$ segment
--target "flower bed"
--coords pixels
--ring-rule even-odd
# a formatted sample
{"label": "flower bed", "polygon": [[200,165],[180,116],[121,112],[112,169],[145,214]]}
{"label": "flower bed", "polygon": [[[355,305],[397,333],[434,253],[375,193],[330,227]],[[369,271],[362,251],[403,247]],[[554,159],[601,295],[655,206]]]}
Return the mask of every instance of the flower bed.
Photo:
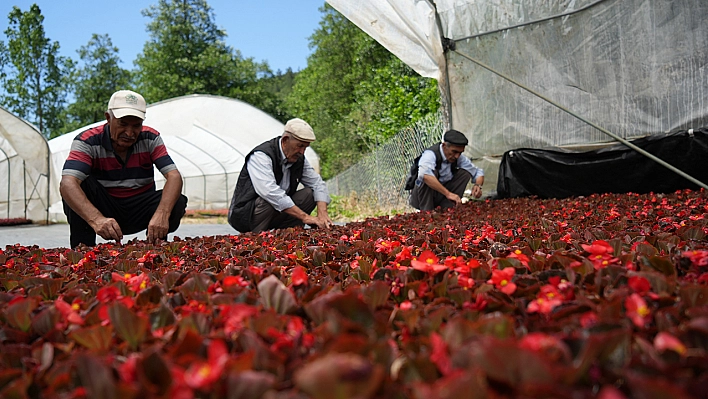
{"label": "flower bed", "polygon": [[291,229],[254,235],[222,236],[167,242],[157,247],[134,241],[122,246],[106,244],[80,250],[9,246],[0,252],[0,397],[202,398],[369,398],[571,397],[576,398],[705,397],[708,389],[708,201],[706,193],[685,191],[667,195],[603,195],[563,200],[518,199],[470,203],[445,213],[424,212],[368,220],[326,230]]}
{"label": "flower bed", "polygon": [[23,218],[0,218],[0,226],[14,226],[18,225],[31,224],[32,222],[31,220]]}

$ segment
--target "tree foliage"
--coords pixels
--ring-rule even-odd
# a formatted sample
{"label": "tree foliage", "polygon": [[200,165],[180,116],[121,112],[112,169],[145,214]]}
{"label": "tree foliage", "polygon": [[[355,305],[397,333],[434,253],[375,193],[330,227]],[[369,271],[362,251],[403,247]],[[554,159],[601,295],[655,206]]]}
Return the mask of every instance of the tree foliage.
{"label": "tree foliage", "polygon": [[44,18],[39,7],[34,3],[27,12],[15,6],[8,15],[9,23],[5,33],[8,45],[0,44],[0,58],[2,65],[0,79],[4,92],[0,97],[0,103],[10,111],[35,125],[44,135],[48,137],[61,131],[64,120],[62,116],[65,104],[69,76],[74,65],[70,59],[58,56],[60,46],[58,42],[53,42],[45,36],[43,25]]}
{"label": "tree foliage", "polygon": [[286,101],[289,112],[312,123],[319,139],[312,146],[318,151],[322,173],[325,178],[331,177],[357,161],[365,153],[406,127],[439,108],[439,97],[436,80],[421,78],[410,68],[330,6],[326,5],[321,9],[323,17],[318,28],[310,38],[310,46],[315,50],[308,59],[308,65],[296,78],[294,87]]}
{"label": "tree foliage", "polygon": [[120,67],[119,49],[113,45],[109,35],[93,34],[87,45],[81,47],[77,52],[84,65],[75,71],[73,78],[73,85],[75,101],[67,107],[67,131],[76,129],[81,127],[104,119],[104,113],[111,95],[118,90],[129,88],[131,79],[131,72]]}
{"label": "tree foliage", "polygon": [[137,67],[136,75],[139,89],[149,103],[184,95],[195,93],[220,95],[240,99],[273,114],[278,105],[276,97],[257,83],[259,76],[270,72],[267,64],[255,62],[252,58],[243,58],[240,52],[225,44],[226,33],[217,27],[214,21],[214,13],[205,0],[159,0],[157,4],[143,11],[143,15],[153,19],[147,26],[150,38],[137,58],[135,63]]}

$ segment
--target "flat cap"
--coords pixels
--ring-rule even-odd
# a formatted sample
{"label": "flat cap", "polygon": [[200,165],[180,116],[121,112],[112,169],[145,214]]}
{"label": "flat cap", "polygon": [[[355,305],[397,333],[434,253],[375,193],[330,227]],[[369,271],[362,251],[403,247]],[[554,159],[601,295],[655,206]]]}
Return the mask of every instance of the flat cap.
{"label": "flat cap", "polygon": [[446,132],[443,137],[443,141],[450,144],[464,146],[468,145],[468,140],[464,134],[458,131],[453,129]]}
{"label": "flat cap", "polygon": [[303,120],[299,118],[295,118],[288,121],[285,126],[284,131],[289,133],[295,138],[301,141],[306,142],[312,142],[316,140],[314,132],[312,128],[308,123]]}

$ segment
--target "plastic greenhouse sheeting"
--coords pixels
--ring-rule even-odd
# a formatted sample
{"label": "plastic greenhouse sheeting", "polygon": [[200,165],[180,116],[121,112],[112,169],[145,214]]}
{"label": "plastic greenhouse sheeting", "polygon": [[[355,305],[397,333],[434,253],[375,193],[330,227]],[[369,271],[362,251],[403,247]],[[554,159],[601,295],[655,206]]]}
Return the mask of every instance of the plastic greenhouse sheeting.
{"label": "plastic greenhouse sheeting", "polygon": [[[159,131],[170,155],[177,166],[183,178],[183,192],[188,198],[188,210],[215,210],[228,208],[238,176],[243,166],[245,156],[258,144],[283,133],[284,125],[268,114],[244,102],[230,98],[208,95],[188,95],[148,105],[144,124]],[[66,134],[49,141],[52,157],[52,188],[50,215],[53,221],[65,221],[58,184],[61,179],[61,170],[70,150],[71,144],[76,135],[85,130],[106,123],[102,121]],[[319,170],[319,161],[316,153],[309,147],[305,156]],[[164,184],[164,177],[155,169],[155,179],[159,190]]]}
{"label": "plastic greenhouse sheeting", "polygon": [[[532,149],[517,149],[506,152],[502,158],[497,187],[498,198],[504,198],[534,195],[543,198],[560,198],[597,193],[647,193],[652,192],[665,193],[687,188],[698,189],[698,186],[622,144],[615,144],[604,148],[587,151]],[[708,182],[708,170],[705,166],[705,161],[708,154],[708,128],[696,131],[681,131],[665,135],[656,135],[633,140],[633,144],[666,161],[692,176]]]}
{"label": "plastic greenhouse sheeting", "polygon": [[47,214],[49,190],[49,151],[46,140],[34,126],[0,107],[0,219],[13,219],[18,218],[27,219],[37,222],[43,222],[47,220]]}
{"label": "plastic greenhouse sheeting", "polygon": [[708,126],[708,4],[703,0],[518,0],[326,0],[337,10],[423,76],[438,79],[445,102],[447,125],[466,133],[471,141],[465,153],[484,169],[490,186],[494,187],[502,154],[517,148],[546,148],[614,141],[597,129],[493,72],[498,72],[525,87],[553,101],[575,114],[625,139],[630,139]]}

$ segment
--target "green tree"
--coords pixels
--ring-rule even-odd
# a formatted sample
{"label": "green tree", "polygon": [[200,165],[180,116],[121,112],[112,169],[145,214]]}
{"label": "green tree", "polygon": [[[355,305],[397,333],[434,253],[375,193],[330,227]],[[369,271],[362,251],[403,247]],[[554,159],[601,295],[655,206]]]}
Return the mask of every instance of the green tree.
{"label": "green tree", "polygon": [[439,107],[439,96],[435,80],[422,78],[382,46],[328,5],[321,9],[323,17],[318,28],[310,38],[310,47],[315,50],[308,59],[308,66],[297,75],[293,89],[286,101],[287,111],[310,122],[317,133],[318,139],[312,146],[318,152],[323,177],[329,178],[346,169],[374,147],[431,112],[436,112]]}
{"label": "green tree", "polygon": [[60,133],[63,126],[62,114],[68,89],[68,78],[73,68],[73,63],[70,59],[58,56],[60,46],[58,42],[53,42],[45,36],[43,25],[44,18],[39,7],[35,3],[25,13],[15,5],[8,16],[9,25],[5,32],[7,39],[7,46],[3,43],[0,47],[3,72],[0,76],[1,83],[5,92],[0,97],[0,103],[10,111],[32,123],[47,137]]}
{"label": "green tree", "polygon": [[153,102],[184,95],[196,93],[220,95],[240,99],[265,111],[274,113],[278,105],[277,98],[257,83],[259,77],[269,72],[267,64],[255,62],[252,58],[243,58],[238,50],[233,49],[225,44],[226,33],[217,27],[214,21],[214,13],[205,0],[159,0],[157,4],[143,11],[143,15],[153,19],[147,26],[150,38],[137,58],[135,63],[138,68],[136,77],[139,89],[149,102]]}
{"label": "green tree", "polygon": [[119,66],[121,61],[118,55],[118,48],[113,45],[109,36],[93,34],[87,45],[81,47],[77,52],[83,65],[74,72],[73,83],[75,101],[67,107],[67,130],[73,130],[104,119],[104,114],[108,102],[113,92],[130,87],[131,72]]}

